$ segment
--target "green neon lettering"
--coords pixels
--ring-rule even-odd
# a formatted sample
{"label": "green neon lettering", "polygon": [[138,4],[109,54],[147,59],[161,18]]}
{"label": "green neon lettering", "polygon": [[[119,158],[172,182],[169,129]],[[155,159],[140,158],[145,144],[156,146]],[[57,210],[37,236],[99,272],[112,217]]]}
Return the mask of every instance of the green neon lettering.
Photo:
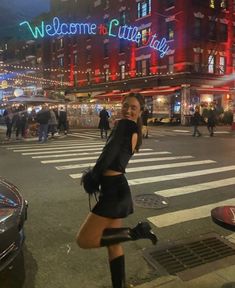
{"label": "green neon lettering", "polygon": [[28,24],[28,27],[34,38],[37,39],[39,36],[43,38],[45,34],[44,28],[45,24],[44,26],[44,21],[41,22],[41,29],[40,31],[40,27],[35,26],[35,27],[34,31],[28,21],[24,21],[25,22],[21,22],[19,25],[21,26],[26,24],[27,26]]}
{"label": "green neon lettering", "polygon": [[112,28],[113,22],[115,26],[119,26],[119,21],[116,19],[112,19],[109,25],[109,29],[108,34],[109,36],[116,37],[117,35],[118,34],[113,34],[112,32]]}

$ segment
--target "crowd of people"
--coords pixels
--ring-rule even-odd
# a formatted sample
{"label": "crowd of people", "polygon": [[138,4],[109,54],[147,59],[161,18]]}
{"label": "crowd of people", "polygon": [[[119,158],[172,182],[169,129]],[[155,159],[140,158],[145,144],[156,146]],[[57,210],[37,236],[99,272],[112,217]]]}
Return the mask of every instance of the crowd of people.
{"label": "crowd of people", "polygon": [[50,108],[47,105],[43,104],[41,110],[36,113],[34,108],[30,113],[22,106],[17,108],[9,107],[4,111],[3,115],[6,126],[6,140],[10,140],[12,138],[12,134],[15,133],[15,139],[17,140],[28,137],[30,133],[33,136],[38,136],[38,142],[42,143],[46,142],[50,134],[52,139],[55,137],[55,133],[59,133],[61,132],[67,135],[68,131],[67,113],[63,106],[58,109]]}

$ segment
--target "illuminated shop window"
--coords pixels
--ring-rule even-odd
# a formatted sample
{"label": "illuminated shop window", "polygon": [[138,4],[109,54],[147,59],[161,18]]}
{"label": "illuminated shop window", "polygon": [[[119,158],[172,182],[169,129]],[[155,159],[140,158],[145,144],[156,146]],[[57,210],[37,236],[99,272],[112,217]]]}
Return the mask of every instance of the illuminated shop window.
{"label": "illuminated shop window", "polygon": [[226,62],[226,61],[225,57],[221,56],[220,55],[219,62],[219,74],[225,74]]}
{"label": "illuminated shop window", "polygon": [[137,5],[137,18],[141,18],[151,14],[151,0],[146,0],[144,1],[138,2]]}
{"label": "illuminated shop window", "polygon": [[125,79],[125,65],[123,64],[124,65],[120,65],[120,78],[121,80]]}
{"label": "illuminated shop window", "polygon": [[174,38],[174,22],[172,21],[170,22],[168,22],[167,25],[167,30],[168,40],[173,40]]}
{"label": "illuminated shop window", "polygon": [[214,73],[215,71],[215,56],[211,55],[209,55],[208,60],[208,73]]}
{"label": "illuminated shop window", "polygon": [[108,82],[109,80],[109,68],[106,68],[105,71],[105,81]]}
{"label": "illuminated shop window", "polygon": [[174,71],[174,56],[169,56],[168,61],[168,72],[173,73]]}
{"label": "illuminated shop window", "polygon": [[214,9],[215,7],[215,0],[210,0],[209,3],[209,7]]}

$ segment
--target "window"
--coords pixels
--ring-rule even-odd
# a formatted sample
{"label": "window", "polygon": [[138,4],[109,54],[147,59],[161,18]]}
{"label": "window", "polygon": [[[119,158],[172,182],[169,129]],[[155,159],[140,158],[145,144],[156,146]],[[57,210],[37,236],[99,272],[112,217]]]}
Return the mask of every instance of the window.
{"label": "window", "polygon": [[168,62],[169,60],[168,65],[168,71],[171,73],[175,72],[174,71],[174,56],[169,56]]}
{"label": "window", "polygon": [[208,37],[209,35],[209,40],[216,40],[216,22],[214,21],[209,21],[209,33]]}
{"label": "window", "polygon": [[119,53],[124,53],[125,52],[125,48],[127,44],[128,43],[124,40],[126,39],[120,39],[119,42]]}
{"label": "window", "polygon": [[151,35],[151,33],[150,28],[145,28],[147,29],[144,29],[140,31],[141,37],[139,43],[137,43],[137,47],[139,47],[147,45],[148,40]]}
{"label": "window", "polygon": [[137,5],[137,18],[141,18],[151,14],[151,0],[146,0],[144,1],[138,2]]}
{"label": "window", "polygon": [[109,68],[106,68],[105,71],[105,81],[108,82],[109,80]]}
{"label": "window", "polygon": [[104,9],[108,9],[110,4],[110,1],[108,0],[103,0],[103,5]]}
{"label": "window", "polygon": [[225,69],[226,65],[225,64],[226,62],[225,57],[221,56],[220,55],[219,62],[219,74],[225,74]]}
{"label": "window", "polygon": [[64,48],[64,39],[62,38],[60,39],[59,40],[59,48]]}
{"label": "window", "polygon": [[136,61],[136,72],[137,76],[148,76],[150,72],[150,60],[148,59],[144,59],[146,60],[142,60]]}
{"label": "window", "polygon": [[202,20],[199,18],[195,18],[194,21],[194,31],[193,35],[195,39],[200,39],[201,35],[201,30],[202,30],[201,28],[202,24]]}
{"label": "window", "polygon": [[110,57],[109,56],[108,49],[109,43],[104,43],[104,58]]}
{"label": "window", "polygon": [[91,71],[87,71],[87,73],[86,74],[88,83],[92,82],[91,81]]}
{"label": "window", "polygon": [[120,14],[120,26],[124,26],[127,22],[127,16],[126,11],[122,11]]}
{"label": "window", "polygon": [[86,57],[87,59],[86,58],[87,62],[91,62],[91,49],[87,49],[86,52]]}
{"label": "window", "polygon": [[219,35],[220,39],[218,39],[222,42],[226,42],[228,39],[228,29],[227,24],[220,23],[220,33]]}
{"label": "window", "polygon": [[124,65],[120,65],[120,78],[121,80],[125,79],[125,65],[123,64]]}
{"label": "window", "polygon": [[210,0],[209,3],[209,7],[214,9],[215,7],[215,0]]}
{"label": "window", "polygon": [[59,66],[62,67],[64,66],[64,59],[65,58],[61,57],[57,60],[59,61]]}
{"label": "window", "polygon": [[78,55],[76,54],[74,54],[74,65],[78,65]]}
{"label": "window", "polygon": [[166,0],[166,9],[170,8],[171,7],[175,6],[175,0]]}
{"label": "window", "polygon": [[223,9],[227,9],[228,7],[228,1],[226,0],[221,0],[220,3],[220,7]]}
{"label": "window", "polygon": [[168,40],[170,40],[174,39],[174,22],[170,21],[172,22],[167,22],[167,34]]}
{"label": "window", "polygon": [[149,59],[145,60],[142,60],[142,76],[146,76],[149,75],[150,69],[149,70],[150,64]]}
{"label": "window", "polygon": [[215,71],[215,56],[213,55],[209,55],[208,60],[208,73],[214,73]]}

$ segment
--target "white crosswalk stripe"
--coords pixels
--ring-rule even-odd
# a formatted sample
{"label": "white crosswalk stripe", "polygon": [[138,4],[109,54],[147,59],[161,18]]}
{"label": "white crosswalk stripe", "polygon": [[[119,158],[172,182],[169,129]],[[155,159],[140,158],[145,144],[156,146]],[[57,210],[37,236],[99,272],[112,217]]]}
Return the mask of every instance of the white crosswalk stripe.
{"label": "white crosswalk stripe", "polygon": [[[221,166],[215,161],[210,159],[202,159],[198,160],[192,155],[175,155],[170,151],[155,151],[149,148],[144,148],[132,158],[126,170],[128,174],[128,181],[133,191],[143,185],[146,192],[148,185],[161,183],[160,187],[171,187],[167,189],[160,190],[154,189],[153,193],[161,196],[179,200],[185,196],[194,193],[195,197],[200,197],[201,191],[207,191],[212,194],[216,189],[226,187],[232,188],[235,184],[235,177],[231,177],[231,173],[235,170],[235,165]],[[38,144],[16,145],[5,148],[15,153],[19,153],[24,157],[28,156],[44,165],[50,165],[58,170],[58,173],[67,173],[73,179],[79,179],[83,169],[94,165],[95,161],[102,150],[105,142],[97,139],[96,141],[90,140],[79,139],[75,140],[70,140],[54,142],[42,145]],[[235,198],[227,199],[225,195],[225,200],[216,202],[204,203],[189,209],[184,207],[180,210],[168,212],[162,210],[159,215],[152,215],[147,219],[158,228],[171,227],[178,224],[205,218],[210,216],[210,211],[215,207],[222,205],[234,205]],[[202,182],[200,176],[212,175],[219,176],[218,180]],[[187,185],[181,183],[187,183],[189,180],[196,184]],[[59,163],[67,163],[67,165],[62,165],[58,166]],[[137,177],[139,172],[142,177]],[[156,186],[151,185],[152,190]],[[171,172],[166,173],[166,169]],[[177,173],[174,173],[175,169],[177,169]],[[90,135],[82,134],[87,137]],[[170,210],[174,210],[173,206]]]}
{"label": "white crosswalk stripe", "polygon": [[158,227],[164,227],[174,225],[176,224],[203,218],[211,216],[210,215],[210,211],[214,208],[218,206],[230,205],[234,205],[235,201],[235,198],[231,198],[233,199],[230,199],[211,204],[193,208],[189,209],[184,209],[179,211],[168,213],[164,213],[164,214],[152,217],[149,217],[148,220]]}

